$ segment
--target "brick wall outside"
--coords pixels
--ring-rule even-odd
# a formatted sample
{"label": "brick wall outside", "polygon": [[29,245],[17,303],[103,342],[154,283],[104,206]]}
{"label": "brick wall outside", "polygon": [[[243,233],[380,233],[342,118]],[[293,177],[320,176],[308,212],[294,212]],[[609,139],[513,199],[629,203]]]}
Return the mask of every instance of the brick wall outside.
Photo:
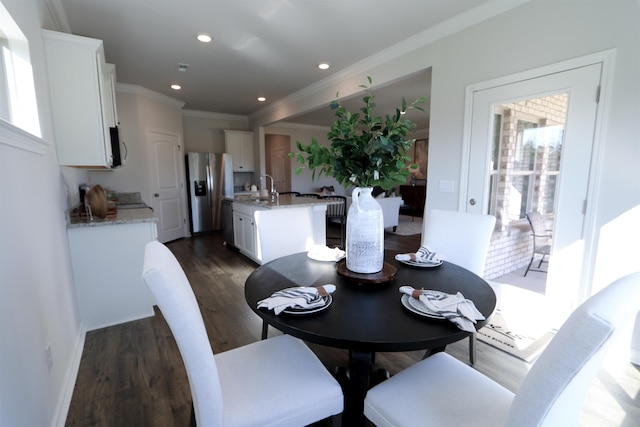
{"label": "brick wall outside", "polygon": [[[485,267],[485,279],[493,279],[527,266],[531,258],[533,242],[529,225],[526,220],[507,217],[507,212],[519,209],[520,194],[512,194],[515,190],[512,173],[516,164],[515,154],[518,120],[522,119],[531,122],[536,122],[541,127],[564,124],[566,119],[567,93],[555,95],[512,103],[502,105],[502,125],[500,142],[501,146],[498,160],[500,173],[499,178],[495,184],[497,188],[494,208],[497,218],[497,226],[492,237]],[[533,184],[533,193],[530,209],[552,216],[553,198],[545,195],[555,193],[551,190],[556,184],[555,177],[551,177],[558,168],[557,159],[551,156],[547,147],[538,147],[534,169],[537,171]],[[509,209],[511,203],[516,203],[515,209]]]}
{"label": "brick wall outside", "polygon": [[503,231],[494,231],[487,255],[484,278],[490,280],[501,276],[523,267],[526,267],[530,259],[533,247],[530,229],[528,226],[509,227]]}

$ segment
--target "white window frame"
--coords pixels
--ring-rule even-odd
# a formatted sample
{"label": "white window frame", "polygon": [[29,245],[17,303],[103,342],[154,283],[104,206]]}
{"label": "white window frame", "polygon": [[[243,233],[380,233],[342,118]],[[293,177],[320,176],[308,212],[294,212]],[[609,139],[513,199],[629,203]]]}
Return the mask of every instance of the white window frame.
{"label": "white window frame", "polygon": [[33,75],[30,57],[28,41],[1,2],[0,4],[0,36],[3,40],[0,44],[0,83],[3,87],[0,90],[5,102],[0,110],[2,114],[1,119],[39,138],[41,133]]}

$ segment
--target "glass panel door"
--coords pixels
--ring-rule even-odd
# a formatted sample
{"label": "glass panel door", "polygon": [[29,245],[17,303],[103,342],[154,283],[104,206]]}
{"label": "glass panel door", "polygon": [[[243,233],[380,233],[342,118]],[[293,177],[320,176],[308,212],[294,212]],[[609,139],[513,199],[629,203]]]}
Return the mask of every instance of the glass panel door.
{"label": "glass panel door", "polygon": [[471,108],[469,158],[464,211],[473,213],[494,214],[497,218],[496,235],[491,239],[494,244],[499,241],[500,266],[513,261],[516,266],[528,264],[531,255],[531,241],[516,242],[523,246],[511,249],[513,235],[508,232],[515,223],[520,231],[529,226],[524,218],[528,211],[540,211],[553,227],[553,238],[546,279],[546,293],[559,305],[554,313],[561,316],[573,309],[581,293],[581,284],[586,273],[584,224],[597,106],[596,92],[600,81],[601,63],[585,66],[474,91]]}
{"label": "glass panel door", "polygon": [[568,100],[568,93],[530,99],[494,106],[491,165],[489,169],[490,181],[490,189],[487,213],[499,216],[509,221],[524,219],[527,212],[537,211],[544,215],[552,216],[559,172]]}

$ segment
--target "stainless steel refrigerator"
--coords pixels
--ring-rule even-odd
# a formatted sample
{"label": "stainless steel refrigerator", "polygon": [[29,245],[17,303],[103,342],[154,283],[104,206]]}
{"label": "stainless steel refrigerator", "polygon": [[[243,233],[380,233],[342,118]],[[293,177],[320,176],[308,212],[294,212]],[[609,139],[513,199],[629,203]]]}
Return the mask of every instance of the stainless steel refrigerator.
{"label": "stainless steel refrigerator", "polygon": [[222,229],[222,202],[225,197],[234,198],[232,156],[227,153],[196,153],[192,152],[185,155],[188,183],[191,233],[200,233]]}

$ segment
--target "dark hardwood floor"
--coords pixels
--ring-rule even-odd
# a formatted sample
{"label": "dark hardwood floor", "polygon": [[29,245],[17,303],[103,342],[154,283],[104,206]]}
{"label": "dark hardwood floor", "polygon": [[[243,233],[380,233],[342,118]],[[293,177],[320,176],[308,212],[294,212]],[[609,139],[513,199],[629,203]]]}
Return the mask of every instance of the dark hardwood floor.
{"label": "dark hardwood floor", "polygon": [[[188,382],[179,352],[169,329],[160,312],[156,308],[156,316],[87,333],[84,351],[67,419],[66,426],[187,426],[189,422],[191,399]],[[260,340],[261,322],[244,301],[244,281],[257,266],[233,249],[225,247],[220,233],[176,240],[167,245],[180,261],[191,283],[200,305],[213,350],[217,353]],[[585,410],[583,426],[629,426],[640,425],[638,385],[640,381],[638,368],[628,364],[619,377],[606,374],[604,381],[612,384],[597,389],[604,394],[614,395],[613,404],[603,405],[597,393],[590,410]],[[515,392],[530,365],[478,341],[476,368]],[[394,374],[420,360],[424,352],[381,353],[376,356],[376,364]],[[311,344],[310,346],[329,369],[346,364],[348,355],[346,351]],[[385,247],[400,252],[414,251],[420,244],[420,236],[401,236],[385,233]],[[468,363],[468,343],[464,341],[449,346],[446,351]],[[335,237],[335,230],[330,228],[328,237]],[[279,333],[270,327],[270,337]],[[341,425],[337,418],[333,425]],[[627,395],[630,386],[632,395]]]}

